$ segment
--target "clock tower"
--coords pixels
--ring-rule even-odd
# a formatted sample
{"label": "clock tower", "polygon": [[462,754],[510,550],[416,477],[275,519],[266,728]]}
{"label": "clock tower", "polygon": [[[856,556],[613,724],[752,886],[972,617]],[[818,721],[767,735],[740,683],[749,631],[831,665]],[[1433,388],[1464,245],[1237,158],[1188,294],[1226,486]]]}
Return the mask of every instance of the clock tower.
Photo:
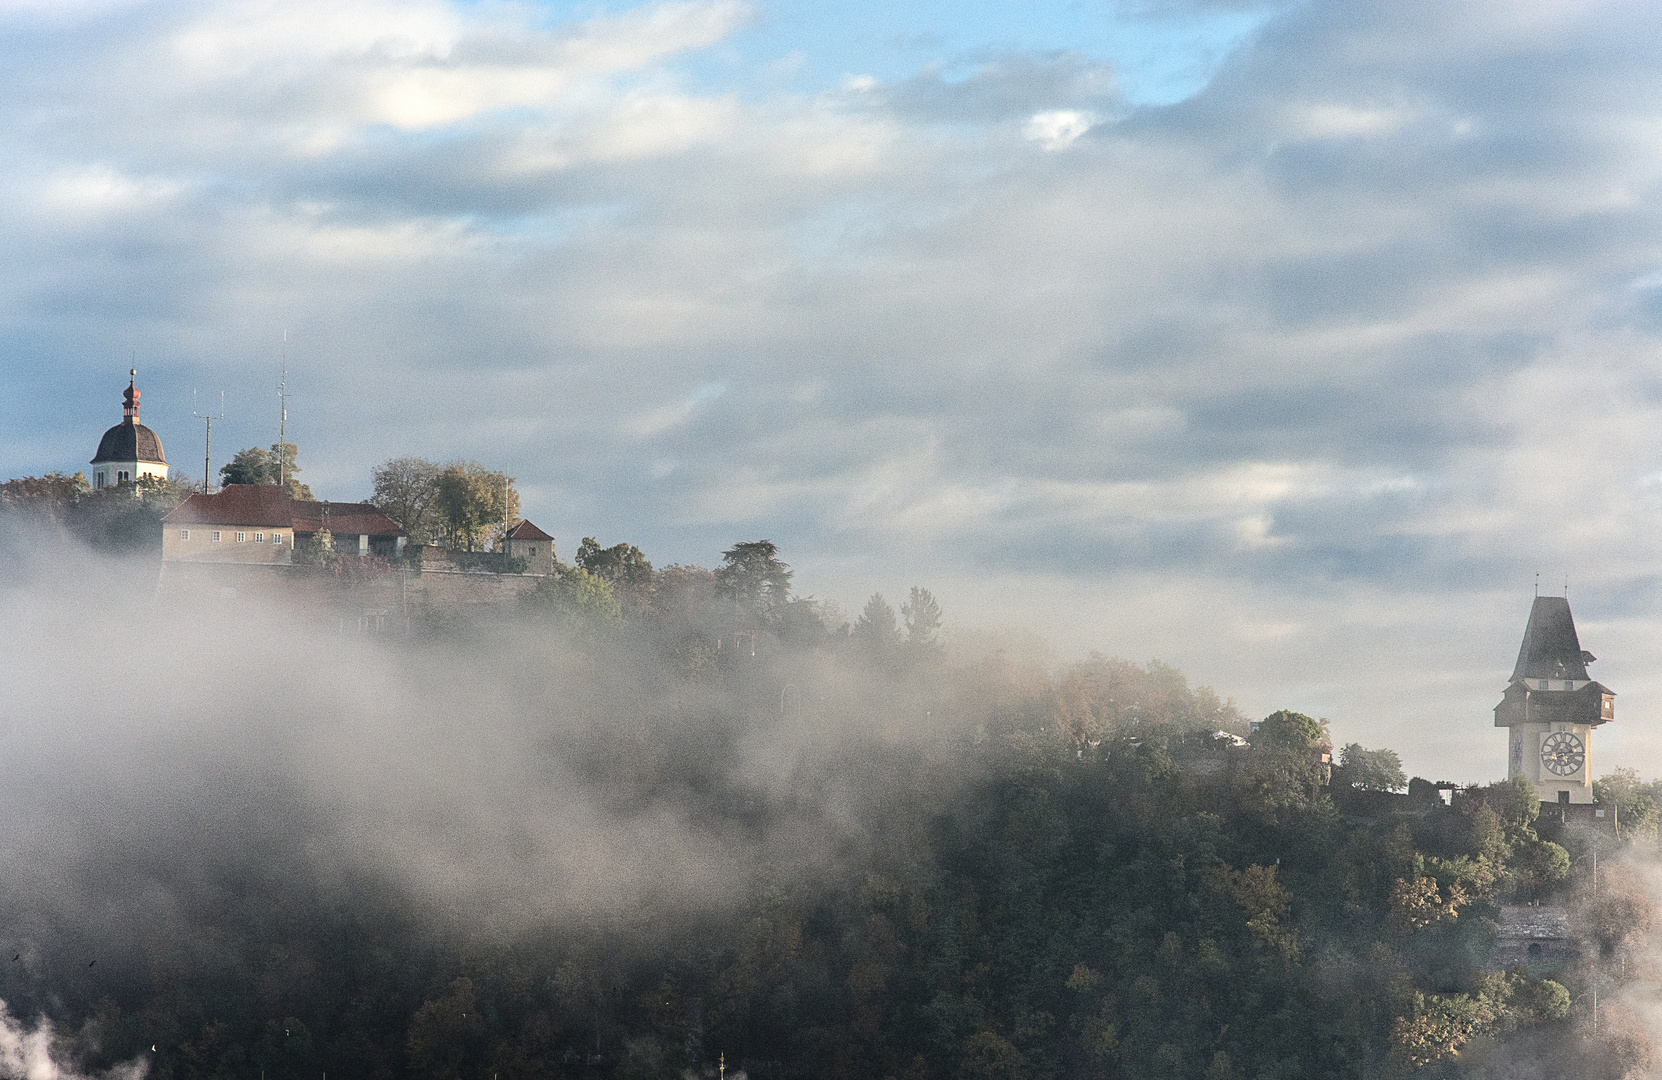
{"label": "clock tower", "polygon": [[1532,783],[1544,803],[1589,804],[1593,802],[1590,742],[1593,729],[1612,720],[1614,692],[1588,677],[1587,667],[1596,657],[1581,649],[1567,598],[1536,596],[1510,683],[1495,710],[1495,726],[1509,728],[1509,779],[1523,777]]}

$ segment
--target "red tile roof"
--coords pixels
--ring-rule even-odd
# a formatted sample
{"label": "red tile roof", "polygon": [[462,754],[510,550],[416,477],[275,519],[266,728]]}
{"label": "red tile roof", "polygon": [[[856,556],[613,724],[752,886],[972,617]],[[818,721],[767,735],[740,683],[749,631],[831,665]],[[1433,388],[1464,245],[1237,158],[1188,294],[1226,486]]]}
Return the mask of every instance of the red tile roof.
{"label": "red tile roof", "polygon": [[295,500],[293,504],[293,528],[298,532],[315,532],[326,527],[333,533],[399,536],[408,534],[401,526],[368,503],[329,503]]}
{"label": "red tile roof", "polygon": [[289,527],[292,523],[291,500],[286,489],[277,485],[252,485],[232,484],[213,494],[195,493],[164,517],[164,522],[180,524],[205,524]]}
{"label": "red tile roof", "polygon": [[305,500],[294,500],[283,486],[228,484],[218,493],[193,495],[162,519],[171,524],[203,524],[288,527],[299,533],[311,533],[326,527],[335,533],[380,536],[408,535],[398,524],[367,503],[327,503]]}
{"label": "red tile roof", "polygon": [[527,520],[521,520],[517,526],[508,534],[508,539],[525,541],[540,540],[552,541],[554,538],[541,530]]}

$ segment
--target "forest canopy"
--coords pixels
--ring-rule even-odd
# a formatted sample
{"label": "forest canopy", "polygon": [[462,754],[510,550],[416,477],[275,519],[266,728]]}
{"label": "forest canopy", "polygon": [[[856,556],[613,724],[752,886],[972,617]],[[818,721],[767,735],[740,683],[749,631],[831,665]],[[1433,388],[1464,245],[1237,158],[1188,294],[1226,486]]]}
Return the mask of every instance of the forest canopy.
{"label": "forest canopy", "polygon": [[[1588,907],[1572,883],[1592,840],[1547,820],[1527,784],[1500,782],[1451,792],[1405,781],[1397,754],[1350,743],[1334,755],[1327,721],[1285,708],[1251,723],[1230,701],[1157,660],[1032,661],[997,637],[954,631],[949,607],[920,585],[896,609],[875,593],[855,621],[795,591],[796,575],[771,540],[734,543],[715,568],[654,565],[636,545],[588,539],[510,613],[492,622],[417,618],[408,637],[271,659],[323,732],[350,728],[365,699],[311,688],[300,655],[328,655],[349,683],[399,689],[422,709],[390,716],[358,750],[390,768],[428,742],[452,747],[420,784],[444,791],[453,816],[489,795],[463,779],[468,756],[513,798],[483,806],[467,845],[491,866],[530,859],[490,830],[566,791],[586,795],[582,825],[550,817],[537,828],[572,830],[569,868],[540,886],[477,891],[464,875],[400,876],[361,856],[337,805],[304,803],[304,777],[245,783],[264,735],[228,744],[201,790],[237,792],[222,814],[249,839],[184,853],[200,825],[170,825],[153,810],[118,841],[150,851],[121,936],[81,922],[98,904],[33,907],[28,888],[0,892],[0,942],[19,958],[0,970],[0,993],[17,1024],[51,1020],[59,1058],[88,1073],[139,1061],[158,1080],[222,1077],[708,1077],[719,1060],[752,1078],[1519,1076],[1522,1063],[1574,1057],[1583,1076],[1617,1078],[1650,1058],[1633,1024],[1588,1028],[1584,993],[1649,931],[1650,907],[1611,840],[1599,906]],[[1503,904],[1580,904],[1588,961],[1543,968],[1490,961]],[[1603,779],[1599,796],[1636,824],[1629,841],[1654,848],[1657,792],[1628,772]],[[133,862],[91,833],[82,876]],[[164,897],[170,935],[143,930],[150,893]],[[667,829],[675,843],[639,857],[618,836],[648,844]],[[415,815],[389,808],[377,828],[397,835]],[[171,711],[201,734],[187,697]],[[146,600],[147,627],[170,616]]]}

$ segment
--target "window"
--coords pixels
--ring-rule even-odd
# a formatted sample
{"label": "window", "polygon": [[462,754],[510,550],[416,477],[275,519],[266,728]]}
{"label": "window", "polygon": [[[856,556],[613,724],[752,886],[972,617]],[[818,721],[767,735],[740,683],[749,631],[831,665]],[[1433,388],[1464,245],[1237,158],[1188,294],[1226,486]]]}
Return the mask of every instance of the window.
{"label": "window", "polygon": [[1573,681],[1565,681],[1563,685],[1563,689],[1567,691],[1574,689]]}
{"label": "window", "polygon": [[95,472],[94,487],[100,489],[108,484],[107,474],[104,470]]}
{"label": "window", "polygon": [[533,545],[528,548],[528,553],[530,557],[536,557],[536,547]]}
{"label": "window", "polygon": [[221,542],[222,537],[220,531],[216,530],[212,532],[211,537],[212,542]]}
{"label": "window", "polygon": [[180,539],[186,541],[190,540],[190,532],[187,528],[180,530]]}
{"label": "window", "polygon": [[281,545],[283,541],[282,534],[273,534],[271,542],[275,545]]}
{"label": "window", "polygon": [[1548,688],[1548,681],[1543,679],[1538,681],[1538,689],[1545,690]]}
{"label": "window", "polygon": [[256,532],[254,535],[254,542],[259,543],[264,543],[265,539],[265,534],[262,532]]}
{"label": "window", "polygon": [[247,533],[239,531],[235,535],[235,541],[239,543],[247,542]]}
{"label": "window", "polygon": [[1542,959],[1543,953],[1543,947],[1538,943],[1530,943],[1527,949],[1527,955],[1530,962],[1538,962]]}
{"label": "window", "polygon": [[1566,790],[1559,790],[1557,793],[1558,799],[1558,803],[1562,805],[1568,805],[1570,802],[1570,792]]}

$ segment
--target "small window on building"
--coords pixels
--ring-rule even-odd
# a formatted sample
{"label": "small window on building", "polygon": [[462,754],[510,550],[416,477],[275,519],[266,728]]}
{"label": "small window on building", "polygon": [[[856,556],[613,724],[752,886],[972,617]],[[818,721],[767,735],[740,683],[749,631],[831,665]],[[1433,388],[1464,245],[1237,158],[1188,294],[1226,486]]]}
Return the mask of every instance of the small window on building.
{"label": "small window on building", "polygon": [[211,538],[212,542],[221,542],[222,538],[221,531],[216,530],[212,532]]}
{"label": "small window on building", "polygon": [[101,488],[107,485],[107,473],[103,471],[95,472],[94,484],[95,488]]}
{"label": "small window on building", "polygon": [[530,557],[535,557],[537,552],[535,545],[528,547],[528,553]]}
{"label": "small window on building", "polygon": [[1538,962],[1542,959],[1543,953],[1542,946],[1538,943],[1532,943],[1528,946],[1527,953],[1529,962]]}
{"label": "small window on building", "polygon": [[282,534],[273,534],[271,542],[275,545],[281,545],[283,541]]}
{"label": "small window on building", "polygon": [[235,535],[235,541],[239,543],[246,542],[247,538],[246,532],[238,531]]}
{"label": "small window on building", "polygon": [[1559,803],[1563,805],[1568,805],[1570,802],[1570,792],[1566,790],[1559,790],[1557,794]]}
{"label": "small window on building", "polygon": [[265,543],[265,534],[262,532],[256,532],[254,535],[254,542],[259,543]]}
{"label": "small window on building", "polygon": [[190,532],[187,528],[180,530],[180,539],[187,542],[190,538]]}

